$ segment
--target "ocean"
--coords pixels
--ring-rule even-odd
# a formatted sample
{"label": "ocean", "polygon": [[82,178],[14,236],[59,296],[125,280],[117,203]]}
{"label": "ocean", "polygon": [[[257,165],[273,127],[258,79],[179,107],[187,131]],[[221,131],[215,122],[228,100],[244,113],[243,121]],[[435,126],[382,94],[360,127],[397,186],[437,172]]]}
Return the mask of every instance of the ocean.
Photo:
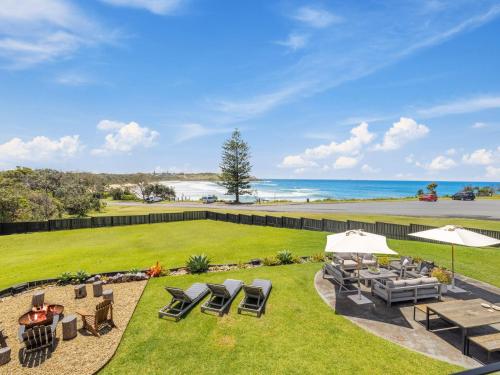
{"label": "ocean", "polygon": [[[378,180],[319,180],[297,179],[268,179],[252,182],[252,195],[243,197],[242,201],[269,200],[281,200],[298,201],[330,199],[362,199],[385,198],[397,198],[414,196],[419,189],[426,190],[426,186],[432,181],[400,181],[392,180],[388,181]],[[165,181],[164,184],[175,188],[178,197],[190,200],[198,200],[205,195],[214,195],[223,200],[230,200],[235,198],[225,195],[225,189],[214,182],[202,181]],[[453,194],[461,190],[466,186],[489,186],[500,187],[500,182],[446,181],[434,181],[438,184],[437,192],[440,196]]]}

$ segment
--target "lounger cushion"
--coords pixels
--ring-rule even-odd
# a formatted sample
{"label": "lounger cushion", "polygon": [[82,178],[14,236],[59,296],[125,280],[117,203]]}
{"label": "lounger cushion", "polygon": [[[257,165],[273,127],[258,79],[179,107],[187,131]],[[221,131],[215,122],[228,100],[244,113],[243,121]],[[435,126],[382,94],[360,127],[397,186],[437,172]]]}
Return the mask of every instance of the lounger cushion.
{"label": "lounger cushion", "polygon": [[185,293],[191,300],[195,300],[197,298],[202,294],[206,293],[206,292],[208,288],[206,284],[204,283],[194,283],[190,288],[185,291]]}
{"label": "lounger cushion", "polygon": [[223,284],[226,288],[230,295],[232,296],[238,292],[242,285],[243,284],[242,281],[238,280],[230,279],[226,279]]}
{"label": "lounger cushion", "polygon": [[252,286],[256,287],[260,287],[262,289],[263,295],[267,295],[269,292],[272,286],[272,285],[270,280],[260,279],[254,279],[251,285]]}

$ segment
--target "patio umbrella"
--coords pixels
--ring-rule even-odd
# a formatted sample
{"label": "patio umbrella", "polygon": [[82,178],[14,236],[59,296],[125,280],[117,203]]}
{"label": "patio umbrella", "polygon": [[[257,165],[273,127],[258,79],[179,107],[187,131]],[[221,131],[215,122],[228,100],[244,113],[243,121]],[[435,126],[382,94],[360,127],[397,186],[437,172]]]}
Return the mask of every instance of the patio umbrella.
{"label": "patio umbrella", "polygon": [[372,303],[369,299],[361,296],[360,281],[360,263],[359,254],[398,254],[389,248],[385,236],[369,233],[359,229],[357,230],[351,230],[341,233],[329,235],[327,237],[327,243],[325,248],[325,252],[342,253],[356,253],[357,261],[358,291],[358,296],[349,296],[353,301],[359,304],[368,303]]}
{"label": "patio umbrella", "polygon": [[454,245],[459,245],[473,247],[485,247],[500,244],[500,240],[477,233],[463,228],[459,226],[449,225],[442,227],[408,234],[410,236],[428,239],[443,242],[450,243],[452,251],[452,285],[450,289],[451,291],[457,293],[464,292],[466,291],[455,286],[454,255],[455,252]]}

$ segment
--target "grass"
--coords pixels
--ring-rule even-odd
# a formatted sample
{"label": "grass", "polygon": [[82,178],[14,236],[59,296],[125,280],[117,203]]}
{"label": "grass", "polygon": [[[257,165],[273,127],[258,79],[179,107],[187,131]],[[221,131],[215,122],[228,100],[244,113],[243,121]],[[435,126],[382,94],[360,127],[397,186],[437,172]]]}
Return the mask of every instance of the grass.
{"label": "grass", "polygon": [[[326,233],[309,231],[234,224],[208,221],[198,221],[180,222],[48,232],[4,236],[0,237],[0,269],[7,270],[0,273],[0,289],[21,282],[58,276],[65,271],[75,271],[83,269],[91,273],[110,271],[125,271],[136,267],[147,268],[158,260],[167,268],[183,266],[190,255],[205,253],[210,257],[213,263],[233,263],[273,255],[279,250],[288,249],[294,254],[303,256],[323,252]],[[498,248],[474,248],[456,247],[456,272],[500,286],[500,252]],[[402,255],[418,255],[433,261],[450,268],[451,253],[450,246],[413,241],[389,240],[390,246]]]}
{"label": "grass", "polygon": [[[115,357],[101,373],[102,375],[139,373],[146,374],[322,374],[330,373],[368,374],[440,374],[455,372],[460,368],[418,354],[368,333],[341,316],[334,313],[320,298],[313,285],[313,277],[320,267],[319,263],[275,267],[263,267],[247,270],[155,279],[150,281],[123,338]],[[265,315],[259,319],[249,316],[236,314],[237,305],[243,294],[237,297],[231,308],[230,313],[222,318],[201,313],[199,306],[195,307],[186,318],[176,323],[156,318],[158,309],[168,302],[168,297],[162,286],[169,285],[186,288],[193,282],[221,282],[227,278],[236,278],[248,283],[254,278],[272,279],[273,287]]]}
{"label": "grass", "polygon": [[101,212],[92,214],[92,216],[133,215],[164,212],[174,212],[204,210],[220,211],[221,212],[276,216],[303,217],[319,219],[323,218],[343,221],[352,220],[370,222],[383,222],[407,225],[412,223],[435,226],[441,226],[451,224],[474,228],[500,231],[500,220],[487,220],[460,218],[446,218],[424,217],[401,216],[385,215],[342,213],[315,213],[293,212],[255,211],[241,209],[236,210],[229,205],[226,209],[217,209],[207,205],[200,204],[198,208],[190,208],[180,207],[173,204],[154,205],[142,204],[133,206],[123,205],[109,205]]}

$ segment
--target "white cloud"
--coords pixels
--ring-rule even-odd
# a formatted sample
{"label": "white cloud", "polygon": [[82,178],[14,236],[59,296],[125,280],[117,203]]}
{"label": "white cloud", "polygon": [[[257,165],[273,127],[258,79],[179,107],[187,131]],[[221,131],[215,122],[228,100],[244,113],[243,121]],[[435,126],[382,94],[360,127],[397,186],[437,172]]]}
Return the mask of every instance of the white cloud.
{"label": "white cloud", "polygon": [[24,161],[32,161],[30,162],[55,160],[55,159],[75,156],[78,152],[82,150],[83,146],[80,142],[78,134],[71,136],[64,136],[58,139],[51,139],[45,136],[37,136],[30,140],[26,141],[16,137],[3,144],[0,144],[0,160],[13,162]]}
{"label": "white cloud", "polygon": [[312,148],[307,148],[303,153],[295,155],[290,155],[285,157],[280,165],[281,167],[290,168],[297,168],[318,167],[317,161],[326,159],[336,154],[341,155],[334,161],[334,168],[338,169],[354,167],[362,157],[361,153],[364,146],[372,142],[376,135],[368,131],[368,123],[362,123],[350,130],[351,136],[346,140],[340,143],[332,142],[330,144],[322,145]]}
{"label": "white cloud", "polygon": [[303,48],[307,45],[308,40],[308,36],[303,34],[301,34],[291,33],[286,40],[281,41],[277,41],[276,44],[286,47],[293,51]]}
{"label": "white cloud", "polygon": [[423,165],[417,162],[416,165],[424,168],[430,171],[441,171],[450,169],[456,166],[457,164],[454,160],[445,156],[441,155],[436,157],[428,164]]}
{"label": "white cloud", "polygon": [[292,18],[305,24],[311,27],[318,28],[324,28],[330,26],[331,24],[341,22],[341,17],[337,16],[330,12],[324,9],[307,6],[303,6],[296,11]]}
{"label": "white cloud", "polygon": [[233,130],[230,128],[208,128],[200,124],[194,123],[189,124],[185,124],[180,127],[181,129],[176,136],[176,142],[179,143],[192,139],[209,135],[216,134],[228,133]]}
{"label": "white cloud", "polygon": [[350,130],[351,137],[341,143],[333,142],[327,145],[322,145],[312,148],[305,149],[304,155],[308,158],[313,159],[323,159],[334,154],[351,154],[355,155],[359,153],[364,146],[372,142],[376,134],[369,132],[367,123],[362,123]]}
{"label": "white cloud", "polygon": [[484,128],[488,126],[486,123],[481,122],[477,122],[472,125],[472,128],[477,129],[479,129]]}
{"label": "white cloud", "polygon": [[[462,99],[452,102],[447,103],[424,109],[420,109],[417,113],[422,116],[427,117],[437,117],[456,114],[471,113],[491,109],[495,109],[500,108],[500,96],[481,96],[479,97],[466,99]],[[477,128],[484,127],[482,123],[476,123],[473,127]]]}
{"label": "white cloud", "polygon": [[95,83],[94,82],[93,80],[82,74],[74,73],[64,73],[59,75],[55,78],[55,82],[62,85],[71,86],[83,86],[91,84]]}
{"label": "white cloud", "polygon": [[347,169],[355,167],[358,163],[359,159],[355,157],[345,156],[339,156],[335,161],[334,165],[334,169]]}
{"label": "white cloud", "polygon": [[445,154],[449,156],[452,156],[456,154],[457,152],[455,148],[451,148],[447,150],[446,150]]}
{"label": "white cloud", "polygon": [[136,122],[125,123],[107,120],[103,120],[96,126],[100,130],[109,132],[105,137],[105,143],[103,147],[90,151],[94,155],[98,155],[116,152],[129,152],[139,147],[143,147],[147,148],[153,146],[156,140],[159,136],[159,133],[146,127],[142,127]]}
{"label": "white cloud", "polygon": [[414,120],[410,118],[401,117],[399,122],[394,123],[392,127],[386,132],[382,143],[375,146],[375,150],[387,151],[399,149],[405,144],[409,142],[423,137],[429,133],[429,129],[426,125],[419,124]]}
{"label": "white cloud", "polygon": [[415,161],[415,157],[414,154],[410,154],[405,157],[405,161],[406,163],[410,163],[410,164],[414,162]]}
{"label": "white cloud", "polygon": [[483,148],[484,149],[480,149],[476,150],[470,154],[467,154],[463,155],[462,159],[464,163],[468,164],[477,165],[488,165],[493,163],[494,161],[494,155],[493,151],[489,150],[487,150]]}
{"label": "white cloud", "polygon": [[3,0],[0,9],[0,57],[9,62],[8,68],[26,68],[38,64],[70,57],[82,47],[113,41],[116,37],[116,33],[110,30],[106,30],[99,24],[92,20],[79,8],[73,3],[66,0],[26,0],[22,1],[12,0]]}
{"label": "white cloud", "polygon": [[368,174],[372,174],[380,172],[380,169],[378,168],[371,167],[370,165],[366,164],[365,164],[361,167],[361,171],[364,173]]}
{"label": "white cloud", "polygon": [[486,169],[486,177],[489,178],[495,179],[496,181],[500,180],[500,167],[497,168],[492,166],[487,166]]}
{"label": "white cloud", "polygon": [[163,15],[171,14],[177,10],[184,1],[182,0],[100,0],[103,2],[115,6],[119,6],[135,8],[144,9],[156,14]]}

